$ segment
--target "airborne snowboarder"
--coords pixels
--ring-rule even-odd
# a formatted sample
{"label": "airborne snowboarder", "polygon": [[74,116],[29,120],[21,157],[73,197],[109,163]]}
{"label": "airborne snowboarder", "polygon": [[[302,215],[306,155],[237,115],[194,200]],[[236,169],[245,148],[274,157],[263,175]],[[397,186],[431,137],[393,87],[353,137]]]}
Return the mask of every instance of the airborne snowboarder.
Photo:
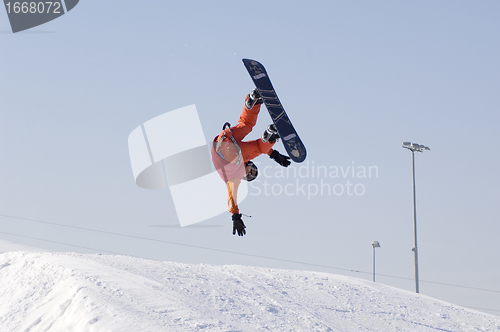
{"label": "airborne snowboarder", "polygon": [[229,212],[232,214],[233,226],[233,236],[237,232],[240,237],[246,234],[245,227],[237,203],[237,193],[241,180],[252,181],[257,177],[258,173],[257,167],[251,160],[262,154],[266,154],[282,166],[287,168],[290,164],[289,157],[281,154],[272,148],[279,136],[278,132],[274,124],[270,125],[263,134],[260,139],[249,141],[242,141],[252,130],[256,123],[259,112],[263,101],[257,89],[253,89],[246,97],[244,106],[237,125],[231,127],[228,122],[225,123],[220,134],[214,138],[211,150],[212,158],[213,163],[220,176],[227,186],[228,195],[227,198]]}

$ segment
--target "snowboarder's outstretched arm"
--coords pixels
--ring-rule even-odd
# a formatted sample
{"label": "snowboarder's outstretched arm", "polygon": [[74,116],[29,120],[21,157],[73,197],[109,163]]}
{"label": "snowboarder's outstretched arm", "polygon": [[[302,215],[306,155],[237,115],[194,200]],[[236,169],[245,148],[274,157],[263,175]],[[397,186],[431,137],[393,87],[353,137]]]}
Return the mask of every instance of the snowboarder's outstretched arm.
{"label": "snowboarder's outstretched arm", "polygon": [[237,194],[239,186],[241,182],[241,179],[237,178],[238,179],[233,179],[226,182],[228,192],[227,201],[228,205],[228,209],[231,214],[239,214],[239,209],[237,203]]}
{"label": "snowboarder's outstretched arm", "polygon": [[241,179],[235,179],[227,181],[228,197],[228,204],[229,210],[232,214],[233,226],[233,236],[237,232],[240,237],[246,234],[245,228],[246,228],[241,218],[242,214],[239,213],[239,209],[237,203],[237,192],[240,182],[241,184]]}

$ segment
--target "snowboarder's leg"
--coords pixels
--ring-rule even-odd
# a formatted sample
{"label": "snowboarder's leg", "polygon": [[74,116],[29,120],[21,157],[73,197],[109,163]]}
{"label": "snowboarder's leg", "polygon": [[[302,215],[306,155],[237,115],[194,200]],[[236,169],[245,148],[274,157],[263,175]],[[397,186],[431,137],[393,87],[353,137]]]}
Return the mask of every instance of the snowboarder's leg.
{"label": "snowboarder's leg", "polygon": [[[246,105],[244,106],[237,125],[233,126],[231,129],[233,133],[234,138],[238,141],[240,141],[247,135],[251,132],[253,128],[256,124],[258,115],[260,111],[261,104],[256,104],[250,109],[247,108]],[[248,95],[247,97],[246,101],[248,99]]]}
{"label": "snowboarder's leg", "polygon": [[243,157],[243,161],[246,162],[253,159],[262,154],[267,154],[271,152],[273,145],[274,147],[275,142],[271,143],[272,142],[263,142],[262,139],[251,140],[253,141],[241,142],[239,143],[242,153]]}

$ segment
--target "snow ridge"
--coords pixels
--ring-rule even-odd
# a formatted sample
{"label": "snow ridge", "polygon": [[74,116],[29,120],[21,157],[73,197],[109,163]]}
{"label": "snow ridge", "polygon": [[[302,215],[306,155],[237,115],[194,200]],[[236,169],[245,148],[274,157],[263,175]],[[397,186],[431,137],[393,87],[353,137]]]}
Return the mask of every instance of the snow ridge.
{"label": "snow ridge", "polygon": [[193,265],[108,255],[85,255],[70,253],[48,253],[9,252],[0,255],[0,331],[19,332],[52,331],[237,331],[500,331],[500,318],[460,307],[428,297],[359,279],[331,274],[238,266]]}

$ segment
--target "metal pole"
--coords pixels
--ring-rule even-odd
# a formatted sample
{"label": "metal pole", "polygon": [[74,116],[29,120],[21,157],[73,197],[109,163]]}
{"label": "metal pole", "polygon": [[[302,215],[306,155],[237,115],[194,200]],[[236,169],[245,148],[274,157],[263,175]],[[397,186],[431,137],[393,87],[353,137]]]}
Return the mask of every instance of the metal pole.
{"label": "metal pole", "polygon": [[373,246],[373,282],[375,282],[375,246]]}
{"label": "metal pole", "polygon": [[415,262],[415,279],[416,293],[419,293],[419,286],[418,265],[418,257],[417,236],[417,230],[416,209],[416,200],[415,179],[415,163],[414,152],[412,149],[412,161],[413,183],[413,198],[414,220],[414,249],[413,247]]}

